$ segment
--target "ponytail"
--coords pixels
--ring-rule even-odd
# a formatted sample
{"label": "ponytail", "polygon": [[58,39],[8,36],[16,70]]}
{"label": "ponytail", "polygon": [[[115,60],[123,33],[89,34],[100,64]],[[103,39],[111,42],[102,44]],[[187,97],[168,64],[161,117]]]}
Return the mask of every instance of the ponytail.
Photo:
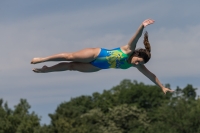
{"label": "ponytail", "polygon": [[151,48],[150,44],[148,40],[148,32],[146,31],[144,35],[144,39],[143,43],[145,47],[145,49],[149,52],[151,52]]}

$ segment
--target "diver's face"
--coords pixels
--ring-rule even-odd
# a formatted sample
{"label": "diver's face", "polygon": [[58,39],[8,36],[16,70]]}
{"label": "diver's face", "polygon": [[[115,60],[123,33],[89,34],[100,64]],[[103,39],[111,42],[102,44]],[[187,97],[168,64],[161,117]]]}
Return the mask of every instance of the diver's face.
{"label": "diver's face", "polygon": [[133,58],[132,56],[131,63],[133,66],[137,66],[140,65],[145,64],[143,58],[138,57],[134,56]]}

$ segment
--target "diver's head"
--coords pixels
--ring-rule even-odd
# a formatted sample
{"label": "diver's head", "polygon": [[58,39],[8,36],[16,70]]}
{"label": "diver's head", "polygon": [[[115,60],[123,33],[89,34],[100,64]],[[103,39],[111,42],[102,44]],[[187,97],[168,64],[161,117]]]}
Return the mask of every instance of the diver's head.
{"label": "diver's head", "polygon": [[143,44],[144,42],[145,49],[141,48],[135,50],[130,57],[129,61],[132,65],[133,63],[133,66],[136,66],[140,64],[144,64],[148,62],[151,57],[151,48],[150,44],[148,40],[148,32],[146,31],[144,35],[144,39]]}

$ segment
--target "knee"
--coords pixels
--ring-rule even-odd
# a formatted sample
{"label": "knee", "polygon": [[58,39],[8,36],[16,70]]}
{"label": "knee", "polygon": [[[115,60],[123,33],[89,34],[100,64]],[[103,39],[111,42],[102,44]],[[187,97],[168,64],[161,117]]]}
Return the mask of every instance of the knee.
{"label": "knee", "polygon": [[64,59],[65,58],[68,60],[73,60],[74,59],[73,54],[69,53],[67,54],[62,54],[64,55]]}
{"label": "knee", "polygon": [[62,53],[59,55],[62,59],[63,58],[67,60],[72,60],[73,59],[73,55],[70,53]]}
{"label": "knee", "polygon": [[70,62],[69,65],[69,70],[71,71],[75,71],[76,69],[76,65],[78,64],[74,62]]}
{"label": "knee", "polygon": [[75,70],[75,63],[71,62],[62,62],[58,64],[59,68],[60,68],[72,71],[73,70]]}

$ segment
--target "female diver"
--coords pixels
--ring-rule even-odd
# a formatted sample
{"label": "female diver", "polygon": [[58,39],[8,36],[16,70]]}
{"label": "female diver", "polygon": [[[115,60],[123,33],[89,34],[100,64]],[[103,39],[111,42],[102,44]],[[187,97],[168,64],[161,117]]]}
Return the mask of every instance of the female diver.
{"label": "female diver", "polygon": [[139,48],[141,49],[135,49],[138,41],[142,34],[144,27],[154,23],[154,20],[150,19],[144,20],[141,24],[135,34],[130,40],[127,45],[126,45],[113,49],[110,50],[102,48],[88,48],[81,50],[77,52],[67,53],[62,53],[42,58],[33,58],[31,62],[31,64],[35,64],[48,61],[72,61],[70,62],[62,62],[56,65],[50,67],[44,66],[41,68],[37,68],[33,69],[34,72],[39,73],[43,73],[59,71],[72,70],[83,72],[94,72],[98,71],[102,69],[114,68],[125,69],[132,67],[136,67],[136,68],[153,82],[160,87],[165,94],[169,91],[169,92],[173,92],[174,91],[164,87],[160,82],[156,76],[147,69],[144,65],[144,64],[148,62],[151,57],[151,49],[150,44],[148,40],[148,34],[146,31],[144,35],[144,40],[143,42],[145,46],[145,49]]}

